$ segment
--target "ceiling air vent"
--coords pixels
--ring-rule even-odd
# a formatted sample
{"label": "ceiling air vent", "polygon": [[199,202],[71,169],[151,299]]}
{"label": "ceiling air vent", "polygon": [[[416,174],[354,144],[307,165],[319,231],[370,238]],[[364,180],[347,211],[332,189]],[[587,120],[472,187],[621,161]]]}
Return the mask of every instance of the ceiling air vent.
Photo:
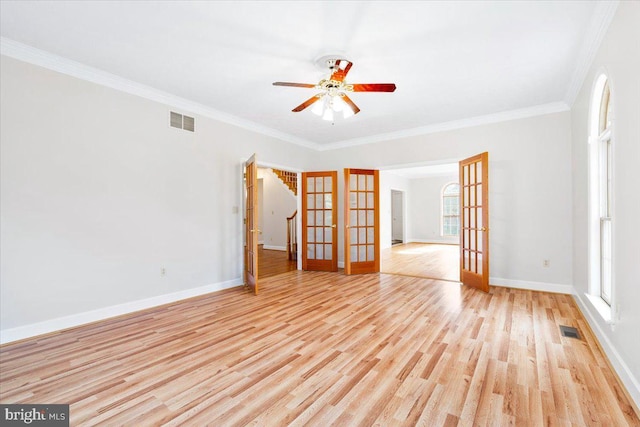
{"label": "ceiling air vent", "polygon": [[173,127],[189,131],[194,132],[195,128],[195,118],[191,117],[174,112],[170,112],[170,126]]}
{"label": "ceiling air vent", "polygon": [[195,128],[195,121],[193,117],[185,116],[183,116],[183,129],[189,131],[194,132]]}

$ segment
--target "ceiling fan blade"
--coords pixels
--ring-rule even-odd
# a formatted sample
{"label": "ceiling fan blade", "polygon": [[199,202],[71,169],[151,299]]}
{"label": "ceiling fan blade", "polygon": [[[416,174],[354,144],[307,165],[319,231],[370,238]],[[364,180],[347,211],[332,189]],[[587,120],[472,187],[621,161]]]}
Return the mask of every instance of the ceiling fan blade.
{"label": "ceiling fan blade", "polygon": [[[345,78],[347,74],[352,66],[352,62],[345,60],[338,59],[336,62],[335,66],[335,70],[332,74],[330,79],[342,82]],[[343,62],[347,64],[343,70],[340,66]]]}
{"label": "ceiling fan blade", "polygon": [[313,88],[317,85],[313,84],[298,83],[284,82],[274,82],[273,85],[278,86],[300,87],[305,88]]}
{"label": "ceiling fan blade", "polygon": [[375,84],[353,84],[353,92],[393,92],[396,90],[396,85],[392,83],[379,83]]}
{"label": "ceiling fan blade", "polygon": [[358,106],[345,94],[342,97],[342,98],[345,102],[351,109],[353,111],[354,115],[358,113],[360,110]]}
{"label": "ceiling fan blade", "polygon": [[320,100],[323,94],[319,94],[315,95],[292,110],[294,112],[299,112],[303,110],[311,105],[317,101]]}

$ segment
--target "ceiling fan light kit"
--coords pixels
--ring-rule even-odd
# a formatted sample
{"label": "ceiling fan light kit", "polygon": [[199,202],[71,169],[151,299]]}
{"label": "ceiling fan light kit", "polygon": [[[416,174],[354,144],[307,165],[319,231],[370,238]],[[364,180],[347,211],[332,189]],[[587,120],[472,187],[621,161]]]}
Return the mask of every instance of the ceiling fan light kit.
{"label": "ceiling fan light kit", "polygon": [[311,112],[318,116],[322,117],[323,120],[330,121],[334,121],[334,113],[341,113],[344,119],[351,117],[355,114],[348,104],[342,99],[342,94],[335,95],[321,94],[317,102],[313,103],[313,107],[311,108]]}
{"label": "ceiling fan light kit", "polygon": [[345,59],[339,59],[328,57],[322,57],[317,62],[323,61],[329,70],[329,77],[321,80],[317,85],[302,83],[280,82],[274,82],[273,85],[278,86],[300,87],[305,88],[314,88],[321,91],[292,110],[294,112],[300,112],[313,104],[311,111],[325,120],[333,122],[334,118],[334,113],[341,113],[345,119],[358,113],[360,110],[354,102],[348,97],[347,92],[395,92],[396,86],[394,83],[346,84],[345,79],[353,63]]}

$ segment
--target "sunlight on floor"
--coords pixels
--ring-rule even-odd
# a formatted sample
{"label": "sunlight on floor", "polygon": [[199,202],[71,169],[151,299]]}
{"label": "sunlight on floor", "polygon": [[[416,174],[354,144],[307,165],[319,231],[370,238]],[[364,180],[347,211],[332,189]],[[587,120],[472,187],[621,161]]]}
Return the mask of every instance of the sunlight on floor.
{"label": "sunlight on floor", "polygon": [[459,246],[450,244],[420,243],[413,242],[402,245],[398,245],[383,251],[381,267],[381,271],[391,274],[398,274],[435,279],[445,280],[458,282],[460,277],[459,268]]}
{"label": "sunlight on floor", "polygon": [[428,246],[424,246],[416,247],[399,250],[396,251],[397,254],[407,255],[412,254],[420,254],[432,252],[440,250],[437,247],[433,246]]}

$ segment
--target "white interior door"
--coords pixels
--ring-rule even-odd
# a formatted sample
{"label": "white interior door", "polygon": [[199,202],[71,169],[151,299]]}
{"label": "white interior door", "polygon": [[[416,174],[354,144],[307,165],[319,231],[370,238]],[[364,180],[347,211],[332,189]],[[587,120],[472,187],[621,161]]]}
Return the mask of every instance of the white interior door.
{"label": "white interior door", "polygon": [[392,243],[403,243],[404,239],[403,230],[404,230],[403,219],[404,214],[403,209],[403,192],[395,190],[391,190],[391,202],[392,230]]}

